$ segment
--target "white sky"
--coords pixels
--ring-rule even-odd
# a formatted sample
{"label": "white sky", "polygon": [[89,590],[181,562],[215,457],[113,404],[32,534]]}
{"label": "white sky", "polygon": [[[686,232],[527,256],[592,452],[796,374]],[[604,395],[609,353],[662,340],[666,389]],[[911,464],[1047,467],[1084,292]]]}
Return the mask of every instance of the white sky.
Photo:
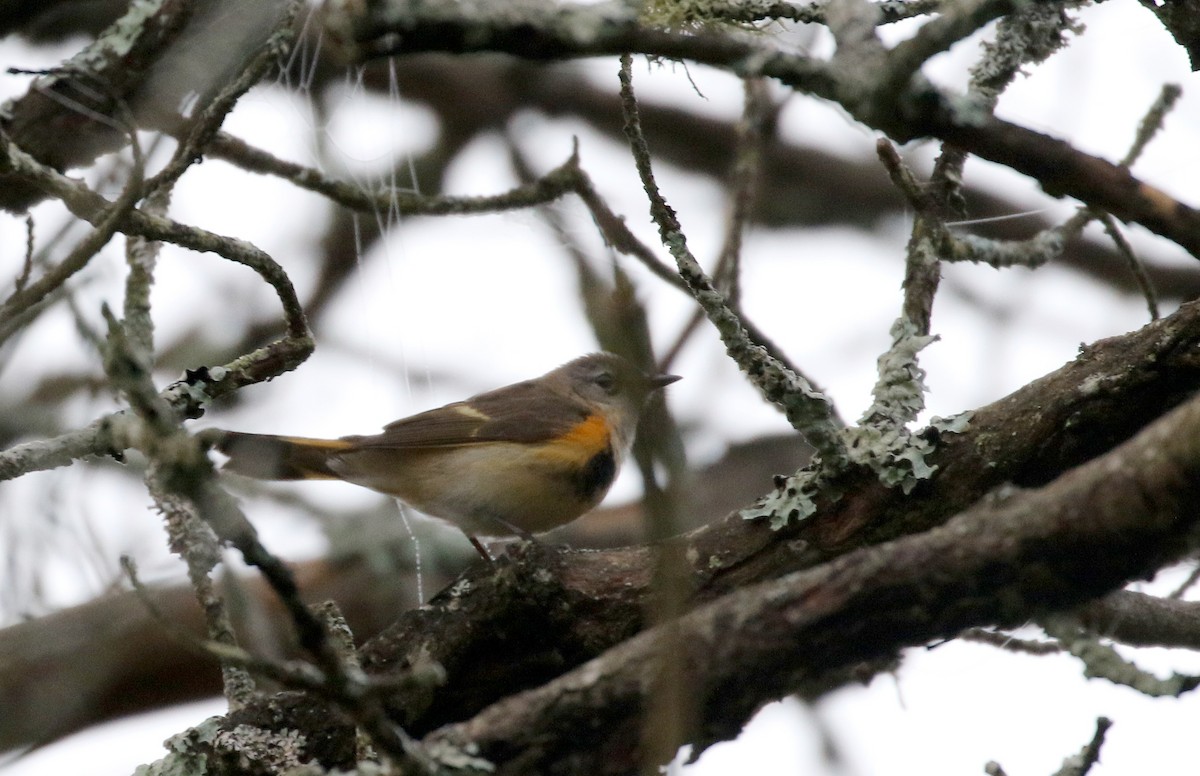
{"label": "white sky", "polygon": [[[397,417],[537,373],[596,347],[575,305],[574,278],[561,249],[532,212],[467,218],[408,219],[368,255],[320,330],[317,354],[295,374],[246,391],[248,402],[195,424],[314,435],[370,432]],[[806,710],[793,702],[767,707],[737,743],[716,746],[686,772],[691,776],[815,774],[958,776],[996,759],[1013,776],[1049,774],[1091,738],[1096,715],[1115,719],[1097,775],[1195,773],[1200,743],[1191,728],[1200,713],[1197,697],[1153,701],[1082,675],[1071,659],[1017,656],[974,644],[952,643],[933,650],[912,650],[897,675],[879,677],[869,688],[845,688]],[[745,309],[810,374],[829,389],[846,417],[855,418],[869,402],[875,361],[898,309],[906,224],[865,235],[841,229],[752,231],[746,241]],[[1143,112],[1168,80],[1184,86],[1184,97],[1134,172],[1187,203],[1200,203],[1200,101],[1185,57],[1148,13],[1132,2],[1108,2],[1084,12],[1084,39],[1015,85],[1001,102],[1000,115],[1058,135],[1109,160],[1123,156]],[[925,351],[931,414],[948,415],[996,398],[1072,358],[1079,344],[1142,326],[1144,306],[1059,269],[998,272],[982,267],[954,267],[946,275],[1011,314],[999,325],[943,287],[933,323],[942,340]],[[37,558],[52,550],[47,599],[60,606],[88,597],[113,579],[120,552],[137,554],[150,576],[178,573],[136,480],[76,466],[0,486],[0,541],[33,541]],[[313,282],[314,243],[324,231],[325,207],[317,198],[211,160],[188,174],[175,197],[173,217],[254,242],[284,264],[304,295]],[[781,415],[764,405],[725,359],[712,331],[702,331],[675,367],[686,379],[669,389],[671,406],[689,430],[689,454],[695,461],[716,458],[727,443],[787,429]],[[97,776],[123,774],[161,754],[161,739],[222,709],[211,702],[116,723],[47,748],[0,771],[18,776],[86,770]],[[275,315],[278,304],[247,270],[167,249],[155,293],[161,344],[203,321],[214,299],[228,300],[222,314]],[[335,171],[350,175],[427,148],[436,131],[422,108],[365,96],[348,84],[326,136]],[[545,170],[564,159],[578,134],[585,166],[638,233],[655,244],[626,151],[575,124],[529,116],[519,120],[520,135]],[[304,100],[263,87],[242,101],[226,128],[280,156],[310,163],[314,160],[313,119]],[[36,375],[66,370],[91,356],[61,309],[46,316],[4,356],[0,390],[22,396]],[[735,81],[705,68],[647,67],[639,62],[634,78],[641,97],[718,115],[736,116],[742,100]],[[715,183],[661,165],[658,180],[702,259],[718,251],[723,195]],[[797,96],[784,111],[781,131],[790,141],[872,156],[874,137],[828,106]],[[448,179],[452,193],[489,193],[513,185],[499,139],[480,139],[455,162]],[[298,557],[321,551],[321,534],[264,500],[248,502],[270,546]],[[689,302],[628,261],[622,264],[638,281],[660,347],[665,347],[691,312]],[[124,269],[116,243],[78,281],[83,312],[96,325],[100,300],[118,306]],[[1068,213],[1068,204],[1047,201],[1029,181],[973,159],[967,178],[1037,207]],[[50,489],[59,523],[88,526],[89,549],[44,527],[45,513],[19,524],[14,506],[39,502]],[[0,277],[14,277],[25,237],[19,220],[0,220]],[[316,504],[368,503],[371,496],[347,485],[296,485]],[[968,41],[933,63],[930,74],[946,83],[959,79],[974,46]],[[1196,656],[1142,651],[1138,658],[1155,670],[1200,670]],[[1127,229],[1136,247],[1160,258],[1192,259],[1137,227]],[[5,40],[5,64],[33,68],[56,60]],[[838,768],[823,762],[814,720],[824,727],[845,759]],[[616,64],[607,60],[576,65],[615,91]],[[112,405],[104,396],[71,406],[82,425]],[[577,206],[564,205],[568,221],[593,244],[589,219]],[[37,210],[39,235],[49,234],[57,220],[49,206]],[[636,476],[621,478],[612,499],[636,496]],[[0,81],[7,94],[20,92],[23,80]],[[919,146],[905,152],[926,161],[933,149]],[[230,337],[219,329],[208,333],[217,343]]]}

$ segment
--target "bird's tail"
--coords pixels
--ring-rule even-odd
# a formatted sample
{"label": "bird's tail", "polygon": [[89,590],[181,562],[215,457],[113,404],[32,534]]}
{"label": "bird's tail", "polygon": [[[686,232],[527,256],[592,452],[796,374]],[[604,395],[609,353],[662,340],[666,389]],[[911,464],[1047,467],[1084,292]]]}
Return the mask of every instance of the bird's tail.
{"label": "bird's tail", "polygon": [[208,432],[214,447],[230,458],[221,468],[254,478],[268,480],[339,479],[339,475],[329,467],[330,455],[350,447],[350,443],[345,441],[282,436],[215,430]]}

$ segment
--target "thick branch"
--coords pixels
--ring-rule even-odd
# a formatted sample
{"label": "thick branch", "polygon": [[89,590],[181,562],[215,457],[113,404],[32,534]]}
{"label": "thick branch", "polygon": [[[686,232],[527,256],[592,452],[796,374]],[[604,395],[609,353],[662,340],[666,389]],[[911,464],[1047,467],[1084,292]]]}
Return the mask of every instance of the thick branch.
{"label": "thick branch", "polygon": [[1187,51],[1193,71],[1200,70],[1200,0],[1173,0],[1172,2],[1160,3],[1155,0],[1139,0],[1142,4],[1157,16],[1163,25],[1175,39],[1177,43]]}
{"label": "thick branch", "polygon": [[1090,603],[1076,613],[1081,623],[1099,636],[1135,646],[1156,646],[1200,650],[1200,602],[1164,598],[1131,591],[1118,591]]}

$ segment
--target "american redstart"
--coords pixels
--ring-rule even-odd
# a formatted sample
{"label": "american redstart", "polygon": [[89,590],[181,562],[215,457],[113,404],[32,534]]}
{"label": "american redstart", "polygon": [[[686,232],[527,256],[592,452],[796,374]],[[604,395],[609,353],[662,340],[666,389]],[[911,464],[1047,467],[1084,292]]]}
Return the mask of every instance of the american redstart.
{"label": "american redstart", "polygon": [[673,375],[649,376],[620,356],[605,352],[580,357],[540,377],[507,386],[389,423],[379,435],[318,439],[212,430],[204,433],[229,459],[223,468],[251,477],[270,480],[339,479],[391,495],[424,513],[458,525],[484,557],[489,557],[476,536],[530,536],[568,523],[597,505],[608,491],[632,442],[641,413],[650,394],[681,378]]}

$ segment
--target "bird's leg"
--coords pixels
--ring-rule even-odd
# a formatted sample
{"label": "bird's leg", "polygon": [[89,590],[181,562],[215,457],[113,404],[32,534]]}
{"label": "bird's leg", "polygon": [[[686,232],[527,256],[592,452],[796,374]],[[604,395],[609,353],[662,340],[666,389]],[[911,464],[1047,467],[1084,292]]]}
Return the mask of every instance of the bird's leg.
{"label": "bird's leg", "polygon": [[[544,549],[544,545],[531,533],[495,515],[489,515],[488,518],[504,529],[504,533],[510,534],[540,549]],[[466,536],[481,557],[490,563],[495,561],[484,544],[476,536],[463,531]]]}
{"label": "bird's leg", "polygon": [[491,519],[507,530],[511,534],[525,541],[538,545],[539,543],[533,534],[499,517],[491,516]]}
{"label": "bird's leg", "polygon": [[494,558],[491,556],[486,547],[479,539],[472,535],[463,533],[467,538],[475,549],[487,563],[494,563]]}

